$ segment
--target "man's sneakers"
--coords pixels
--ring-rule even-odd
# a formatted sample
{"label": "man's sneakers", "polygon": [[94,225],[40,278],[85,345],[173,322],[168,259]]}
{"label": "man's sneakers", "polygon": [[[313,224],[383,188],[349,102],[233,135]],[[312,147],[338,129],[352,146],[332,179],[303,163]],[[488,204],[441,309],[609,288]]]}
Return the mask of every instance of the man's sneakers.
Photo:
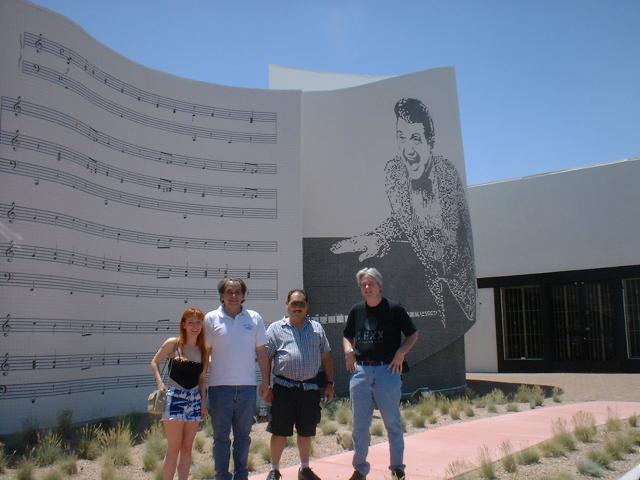
{"label": "man's sneakers", "polygon": [[311,469],[310,467],[306,467],[298,470],[298,480],[321,480]]}
{"label": "man's sneakers", "polygon": [[392,475],[392,480],[405,480],[405,474],[404,470],[400,469],[395,469],[391,471]]}
{"label": "man's sneakers", "polygon": [[358,471],[356,470],[355,469],[349,480],[366,480],[366,475],[364,475]]}
{"label": "man's sneakers", "polygon": [[268,475],[266,479],[267,480],[280,480],[282,476],[281,475],[279,471],[280,470],[271,470]]}

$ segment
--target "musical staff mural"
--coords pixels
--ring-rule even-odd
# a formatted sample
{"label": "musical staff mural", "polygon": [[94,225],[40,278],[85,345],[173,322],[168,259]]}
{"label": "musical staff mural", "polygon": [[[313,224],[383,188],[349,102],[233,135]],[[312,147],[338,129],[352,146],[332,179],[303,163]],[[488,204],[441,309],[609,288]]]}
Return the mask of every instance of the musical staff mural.
{"label": "musical staff mural", "polygon": [[51,425],[63,408],[72,407],[77,421],[144,410],[149,388],[156,385],[147,365],[164,339],[177,334],[179,317],[187,306],[213,311],[220,303],[216,282],[228,276],[244,278],[248,285],[247,306],[262,313],[267,323],[280,317],[287,290],[302,283],[302,255],[299,176],[301,95],[297,92],[274,92],[209,85],[178,78],[139,66],[102,46],[72,22],[20,0],[0,1],[0,306],[0,411],[14,412],[10,417],[0,412],[0,435],[20,429],[23,419],[36,416],[41,426]]}

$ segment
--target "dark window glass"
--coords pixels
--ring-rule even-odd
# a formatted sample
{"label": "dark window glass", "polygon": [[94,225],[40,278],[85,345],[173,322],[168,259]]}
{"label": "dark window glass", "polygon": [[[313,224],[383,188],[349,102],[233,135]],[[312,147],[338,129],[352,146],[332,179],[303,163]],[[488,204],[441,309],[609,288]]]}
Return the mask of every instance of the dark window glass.
{"label": "dark window glass", "polygon": [[543,329],[541,299],[541,290],[539,286],[527,286],[523,287],[501,288],[504,359],[509,360],[532,359],[543,359]]}
{"label": "dark window glass", "polygon": [[624,298],[624,307],[628,358],[640,358],[640,278],[632,279],[623,280]]}

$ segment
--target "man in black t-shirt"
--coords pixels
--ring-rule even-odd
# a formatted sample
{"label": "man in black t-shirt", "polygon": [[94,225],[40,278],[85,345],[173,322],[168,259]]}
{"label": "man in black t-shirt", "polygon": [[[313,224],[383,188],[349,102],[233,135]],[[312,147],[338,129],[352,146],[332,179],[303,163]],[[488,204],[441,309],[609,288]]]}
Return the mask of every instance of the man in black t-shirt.
{"label": "man in black t-shirt", "polygon": [[358,272],[356,276],[364,301],[353,306],[349,314],[344,332],[343,342],[345,353],[346,370],[352,374],[350,382],[350,393],[353,414],[354,472],[349,480],[365,480],[370,468],[367,458],[370,437],[369,433],[374,407],[380,411],[388,435],[390,450],[390,469],[395,480],[404,480],[405,474],[403,460],[404,443],[399,404],[401,397],[401,375],[405,356],[415,344],[418,336],[415,326],[404,308],[400,305],[387,299],[382,296],[382,276],[376,268],[365,268]]}

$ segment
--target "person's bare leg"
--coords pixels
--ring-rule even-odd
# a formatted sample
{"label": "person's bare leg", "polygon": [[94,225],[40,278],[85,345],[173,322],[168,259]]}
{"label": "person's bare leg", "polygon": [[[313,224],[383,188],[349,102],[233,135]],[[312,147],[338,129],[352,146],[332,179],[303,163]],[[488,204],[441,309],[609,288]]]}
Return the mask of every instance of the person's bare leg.
{"label": "person's bare leg", "polygon": [[184,426],[180,451],[178,466],[177,468],[179,480],[188,480],[191,461],[193,442],[198,430],[198,422],[184,422]]}
{"label": "person's bare leg", "polygon": [[166,420],[162,422],[164,427],[167,439],[168,445],[163,467],[163,480],[173,480],[176,470],[179,454],[181,449],[183,434],[183,430],[185,422],[174,420]]}
{"label": "person's bare leg", "polygon": [[277,465],[279,464],[283,452],[286,445],[287,437],[283,436],[272,435],[270,440],[271,462],[272,464]]}

